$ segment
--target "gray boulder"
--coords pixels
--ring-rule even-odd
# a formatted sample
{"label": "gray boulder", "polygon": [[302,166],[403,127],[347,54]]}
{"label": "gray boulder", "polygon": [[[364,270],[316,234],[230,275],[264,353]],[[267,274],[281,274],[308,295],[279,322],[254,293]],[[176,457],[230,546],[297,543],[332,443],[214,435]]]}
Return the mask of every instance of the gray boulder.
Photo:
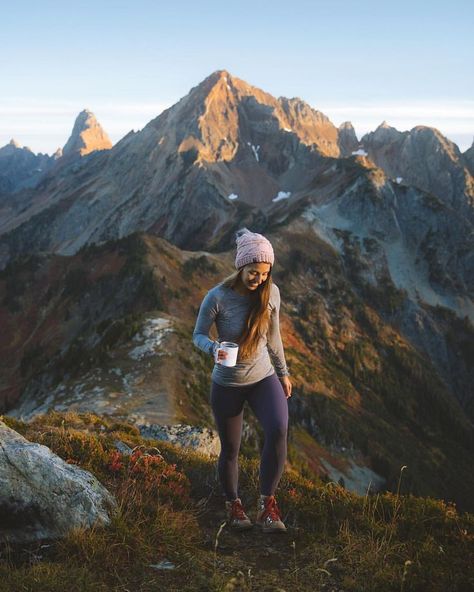
{"label": "gray boulder", "polygon": [[143,437],[157,440],[166,441],[181,447],[187,448],[191,448],[202,454],[210,456],[217,456],[220,451],[220,443],[218,435],[212,429],[195,426],[191,426],[182,424],[168,425],[162,425],[152,424],[138,426]]}
{"label": "gray boulder", "polygon": [[65,462],[44,445],[30,442],[0,421],[0,542],[28,542],[62,537],[73,528],[109,524],[110,514],[116,504],[111,494],[88,472]]}

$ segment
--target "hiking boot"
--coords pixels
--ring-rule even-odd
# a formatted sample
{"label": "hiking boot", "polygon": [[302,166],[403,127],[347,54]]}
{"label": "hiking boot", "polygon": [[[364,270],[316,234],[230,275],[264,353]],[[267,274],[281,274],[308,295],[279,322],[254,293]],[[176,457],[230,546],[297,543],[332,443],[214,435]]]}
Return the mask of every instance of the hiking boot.
{"label": "hiking boot", "polygon": [[280,511],[274,496],[261,496],[258,502],[256,524],[261,525],[263,533],[279,533],[286,532],[286,527],[282,521]]}
{"label": "hiking boot", "polygon": [[225,501],[227,513],[227,522],[230,526],[240,530],[245,530],[251,528],[252,524],[250,520],[246,514],[243,508],[240,498],[236,498],[234,501]]}

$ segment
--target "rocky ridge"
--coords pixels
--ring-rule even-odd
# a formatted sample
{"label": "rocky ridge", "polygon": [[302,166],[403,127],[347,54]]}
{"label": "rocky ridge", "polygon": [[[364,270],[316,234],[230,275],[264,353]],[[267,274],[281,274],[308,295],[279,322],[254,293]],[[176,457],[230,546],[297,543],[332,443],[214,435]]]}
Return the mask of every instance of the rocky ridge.
{"label": "rocky ridge", "polygon": [[[183,249],[229,249],[233,230],[253,220],[284,219],[301,213],[300,204],[310,199],[319,215],[332,199],[331,213],[342,196],[352,193],[365,197],[361,202],[372,208],[366,196],[381,199],[372,230],[365,220],[358,201],[343,199],[350,208],[343,211],[346,219],[362,220],[365,234],[385,233],[385,240],[401,239],[409,259],[416,257],[408,278],[394,260],[390,267],[398,286],[410,285],[411,294],[429,295],[428,302],[447,306],[461,315],[472,316],[472,262],[469,254],[472,220],[470,196],[472,178],[461,162],[458,149],[437,131],[421,127],[402,134],[384,122],[373,134],[366,135],[360,149],[352,126],[344,123],[338,131],[325,117],[298,99],[276,99],[221,70],[206,78],[185,97],[148,124],[141,132],[129,134],[111,150],[95,152],[48,179],[36,194],[34,207],[22,207],[22,214],[3,217],[0,259],[5,264],[13,253],[52,249],[66,256],[75,253],[84,244],[103,241],[139,230],[162,236]],[[423,221],[423,237],[414,236],[417,229],[409,217]],[[454,234],[446,223],[446,211],[452,225],[459,219],[461,228]],[[393,214],[392,201],[404,215],[403,225]],[[429,279],[427,288],[417,285],[416,274]]]}
{"label": "rocky ridge", "polygon": [[436,129],[424,126],[418,126],[407,132],[401,132],[383,122],[375,131],[365,135],[360,141],[371,160],[396,182],[421,189],[435,196],[448,206],[459,210],[472,221],[474,201],[474,180],[466,165],[466,161],[456,145],[445,137]]}
{"label": "rocky ridge", "polygon": [[9,194],[17,192],[23,189],[35,187],[39,181],[44,175],[54,164],[57,158],[55,155],[51,157],[46,154],[34,154],[30,148],[21,146],[18,142],[13,139],[9,143],[0,149],[0,197]]}
{"label": "rocky ridge", "polygon": [[[197,247],[207,235],[216,235],[238,211],[254,206],[268,205],[280,195],[289,196],[306,185],[314,176],[314,170],[323,155],[338,156],[337,130],[327,118],[298,99],[277,99],[231,76],[224,70],[210,76],[175,105],[153,120],[138,133],[130,133],[112,149],[91,154],[89,159],[68,170],[68,175],[53,176],[37,191],[35,206],[4,217],[0,232],[9,233],[5,240],[18,252],[29,250],[42,234],[42,249],[53,249],[70,255],[87,242],[95,242],[141,230],[158,234],[180,246]],[[48,220],[49,233],[41,231],[43,218]],[[184,210],[189,216],[177,217]],[[3,256],[9,249],[4,242]]]}

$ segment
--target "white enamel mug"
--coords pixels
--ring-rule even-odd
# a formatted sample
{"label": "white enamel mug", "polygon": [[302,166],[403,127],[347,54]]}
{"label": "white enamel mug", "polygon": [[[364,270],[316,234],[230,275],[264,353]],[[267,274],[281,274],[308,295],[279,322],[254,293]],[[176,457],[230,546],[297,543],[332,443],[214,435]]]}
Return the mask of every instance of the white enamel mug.
{"label": "white enamel mug", "polygon": [[[236,365],[239,346],[235,342],[223,341],[219,343],[219,347],[216,349],[215,356],[215,362],[227,367],[232,367]],[[227,358],[218,361],[217,357],[219,350],[223,350],[227,352]]]}

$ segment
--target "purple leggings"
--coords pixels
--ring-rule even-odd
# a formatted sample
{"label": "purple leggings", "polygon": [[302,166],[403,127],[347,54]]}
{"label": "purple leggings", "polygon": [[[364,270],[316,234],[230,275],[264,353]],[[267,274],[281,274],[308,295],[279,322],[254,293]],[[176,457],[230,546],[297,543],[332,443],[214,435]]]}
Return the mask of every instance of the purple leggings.
{"label": "purple leggings", "polygon": [[260,489],[262,495],[273,495],[283,472],[287,450],[288,404],[281,383],[275,373],[256,383],[239,387],[223,386],[212,381],[211,392],[211,404],[221,443],[221,450],[218,462],[219,478],[227,499],[231,500],[238,497],[238,456],[241,440],[244,402],[248,402],[264,430],[264,444],[261,456],[260,473]]}

